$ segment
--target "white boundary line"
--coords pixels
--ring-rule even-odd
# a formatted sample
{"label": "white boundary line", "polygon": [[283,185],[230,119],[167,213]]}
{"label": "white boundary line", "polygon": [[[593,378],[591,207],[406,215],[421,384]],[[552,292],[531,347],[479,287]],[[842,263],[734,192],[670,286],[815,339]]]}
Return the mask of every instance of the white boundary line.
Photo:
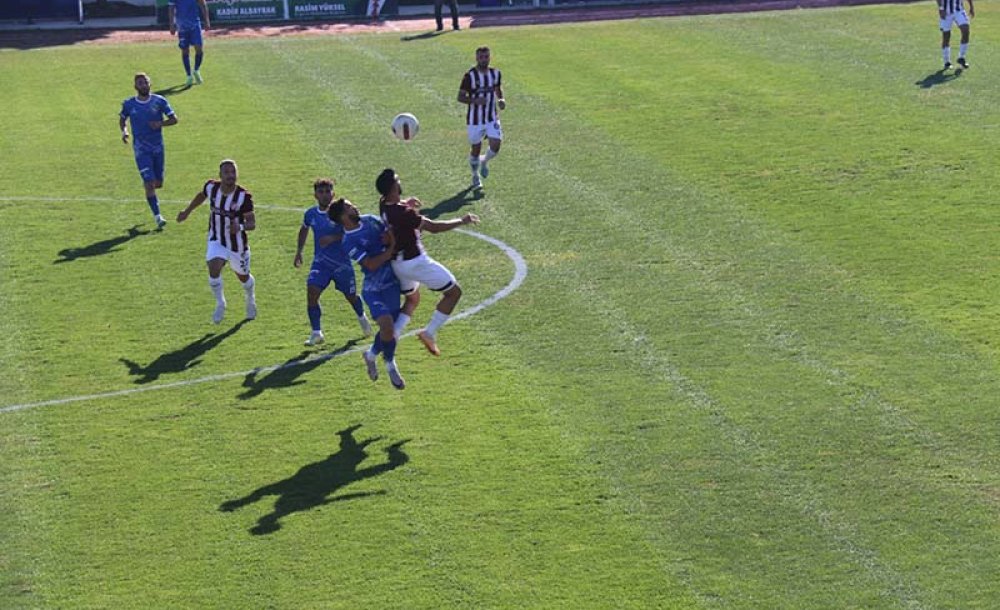
{"label": "white boundary line", "polygon": [[[359,346],[343,351],[325,354],[289,363],[259,367],[244,371],[217,374],[193,379],[126,389],[102,393],[69,397],[0,407],[0,414],[22,411],[31,409],[135,394],[149,391],[162,390],[224,380],[283,369],[331,359],[362,351],[368,346]],[[455,231],[480,239],[497,247],[515,264],[515,275],[507,285],[483,301],[452,316],[446,323],[449,323],[472,316],[489,307],[508,296],[520,286],[527,277],[528,270],[526,262],[519,252],[504,242],[480,233],[463,229]],[[25,196],[23,197],[0,197],[0,201],[24,201],[28,200],[60,202],[69,201],[122,202],[129,200],[107,198],[50,198]],[[261,205],[262,209],[301,212],[305,209],[266,205]],[[400,338],[414,336],[418,331],[414,330],[404,334]]]}

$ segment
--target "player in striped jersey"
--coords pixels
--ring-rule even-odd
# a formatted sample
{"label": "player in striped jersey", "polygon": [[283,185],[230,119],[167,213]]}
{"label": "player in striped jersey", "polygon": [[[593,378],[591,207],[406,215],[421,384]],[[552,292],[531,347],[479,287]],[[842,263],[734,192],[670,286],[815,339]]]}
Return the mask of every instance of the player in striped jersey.
{"label": "player in striped jersey", "polygon": [[957,62],[964,70],[970,67],[966,59],[966,55],[970,37],[970,18],[975,16],[973,0],[968,0],[969,12],[965,11],[963,0],[938,0],[938,5],[940,21],[940,28],[942,35],[942,54],[944,62],[944,70],[951,69],[951,53],[950,42],[952,25],[956,24],[960,27],[961,37],[959,55]]}
{"label": "player in striped jersey", "polygon": [[[458,94],[458,101],[468,106],[466,116],[468,139],[471,146],[469,161],[472,172],[472,189],[481,189],[481,178],[486,178],[489,174],[489,163],[499,152],[503,137],[498,110],[505,110],[506,104],[502,89],[501,74],[500,70],[490,67],[491,55],[489,47],[483,46],[476,49],[476,66],[467,71],[463,77]],[[480,156],[483,138],[488,138],[489,146],[485,156]]]}
{"label": "player in striped jersey", "polygon": [[216,306],[212,320],[216,325],[222,321],[226,308],[221,273],[227,261],[245,289],[246,319],[253,320],[257,314],[255,298],[255,278],[250,273],[250,251],[246,232],[256,229],[253,201],[250,192],[237,183],[238,169],[234,160],[226,159],[221,162],[219,168],[220,180],[208,180],[200,191],[177,217],[178,224],[186,220],[191,212],[207,200],[210,206],[208,237],[206,256],[209,276],[209,284],[216,299]]}
{"label": "player in striped jersey", "polygon": [[314,181],[313,188],[317,205],[306,210],[297,238],[297,249],[293,262],[295,268],[301,267],[303,260],[303,249],[311,228],[314,236],[314,249],[313,260],[307,280],[307,312],[312,331],[304,345],[311,346],[325,342],[321,324],[322,309],[318,300],[332,280],[336,289],[341,292],[353,308],[364,335],[370,337],[372,329],[363,309],[363,303],[356,293],[355,276],[351,261],[342,247],[343,228],[329,220],[328,209],[334,198],[334,180],[325,178]]}
{"label": "player in striped jersey", "polygon": [[390,264],[396,246],[392,231],[388,231],[382,221],[374,215],[361,215],[356,207],[348,200],[341,198],[331,204],[328,212],[330,219],[344,229],[343,247],[350,258],[361,266],[364,277],[362,295],[379,327],[371,348],[362,353],[369,377],[374,381],[378,379],[377,356],[381,353],[392,384],[396,389],[404,389],[405,383],[394,360],[397,343],[394,328],[394,322],[400,311],[400,285]]}

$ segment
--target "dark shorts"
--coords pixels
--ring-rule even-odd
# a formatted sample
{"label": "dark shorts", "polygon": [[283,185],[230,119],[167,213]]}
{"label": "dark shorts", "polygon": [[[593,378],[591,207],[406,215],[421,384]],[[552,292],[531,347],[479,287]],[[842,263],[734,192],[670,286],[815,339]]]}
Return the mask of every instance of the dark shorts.
{"label": "dark shorts", "polygon": [[163,181],[164,175],[164,169],[165,155],[164,151],[152,152],[135,150],[135,156],[136,164],[140,174],[144,182]]}
{"label": "dark shorts", "polygon": [[350,265],[346,265],[335,267],[314,263],[311,268],[307,281],[307,286],[314,286],[322,290],[326,289],[332,281],[336,289],[346,295],[356,294],[356,287],[354,270]]}

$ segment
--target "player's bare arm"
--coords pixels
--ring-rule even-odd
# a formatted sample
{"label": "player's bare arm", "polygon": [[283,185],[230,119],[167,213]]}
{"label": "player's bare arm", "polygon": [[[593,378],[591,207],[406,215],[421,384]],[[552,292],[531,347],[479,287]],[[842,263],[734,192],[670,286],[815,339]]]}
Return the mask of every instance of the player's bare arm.
{"label": "player's bare arm", "polygon": [[495,91],[497,98],[497,107],[501,110],[505,110],[506,106],[505,98],[501,86],[495,87]]}
{"label": "player's bare arm", "polygon": [[129,139],[129,135],[127,127],[126,118],[119,116],[119,127],[121,134],[121,138],[123,143],[128,144]]}
{"label": "player's bare arm", "polygon": [[383,238],[387,247],[385,251],[373,257],[365,257],[358,263],[366,269],[370,271],[374,271],[390,260],[394,256],[395,244],[395,237],[390,229],[383,234]]}
{"label": "player's bare arm", "polygon": [[176,221],[180,223],[187,219],[190,213],[204,202],[207,198],[204,192],[199,192],[185,208],[179,212]]}
{"label": "player's bare arm", "polygon": [[171,35],[175,35],[177,31],[176,22],[176,7],[173,5],[168,5],[168,14],[169,30]]}
{"label": "player's bare arm", "polygon": [[479,218],[476,214],[469,213],[460,218],[453,219],[446,221],[439,221],[433,220],[423,217],[419,229],[431,233],[439,233],[444,232],[469,224],[479,224]]}
{"label": "player's bare arm", "polygon": [[240,227],[240,223],[231,223],[231,229],[233,233],[237,233],[241,228],[245,231],[252,231],[256,228],[254,212],[248,212],[242,215],[242,227]]}
{"label": "player's bare arm", "polygon": [[975,17],[975,11],[974,7],[973,0],[968,0],[969,8],[969,14],[970,18]]}
{"label": "player's bare arm", "polygon": [[211,25],[209,16],[209,12],[207,7],[206,0],[198,0],[202,14],[203,20],[203,26],[205,30],[211,29]]}
{"label": "player's bare arm", "polygon": [[169,116],[166,120],[162,121],[151,121],[148,123],[151,129],[160,129],[163,127],[174,125],[178,123],[178,119],[175,113]]}
{"label": "player's bare arm", "polygon": [[297,250],[293,262],[293,266],[297,268],[301,267],[303,260],[303,251],[309,232],[309,227],[305,225],[300,227],[297,238]]}
{"label": "player's bare arm", "polygon": [[414,209],[418,209],[422,207],[422,202],[417,198],[411,197],[404,201],[403,205]]}

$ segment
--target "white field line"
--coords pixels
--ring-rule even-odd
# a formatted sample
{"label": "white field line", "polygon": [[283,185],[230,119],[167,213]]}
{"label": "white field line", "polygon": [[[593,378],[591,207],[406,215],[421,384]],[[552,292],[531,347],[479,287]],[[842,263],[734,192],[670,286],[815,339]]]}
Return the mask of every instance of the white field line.
{"label": "white field line", "polygon": [[[129,395],[156,390],[163,390],[231,379],[329,360],[342,356],[362,351],[367,346],[358,346],[351,349],[325,354],[293,362],[259,367],[244,371],[222,373],[199,378],[93,394],[74,396],[37,402],[17,404],[0,407],[0,414],[21,411],[35,408]],[[463,229],[456,229],[456,231],[485,241],[501,250],[515,265],[515,273],[509,283],[491,296],[479,303],[452,316],[447,323],[470,317],[493,305],[509,295],[519,287],[527,277],[528,270],[526,262],[519,252],[504,242],[480,233]],[[78,201],[107,202],[124,202],[133,200],[94,197],[78,198],[7,197],[0,196],[0,201],[26,201],[30,200],[55,202]],[[256,207],[284,211],[301,212],[305,209],[278,206],[262,205]],[[413,330],[401,336],[401,338],[414,336],[417,331]]]}

